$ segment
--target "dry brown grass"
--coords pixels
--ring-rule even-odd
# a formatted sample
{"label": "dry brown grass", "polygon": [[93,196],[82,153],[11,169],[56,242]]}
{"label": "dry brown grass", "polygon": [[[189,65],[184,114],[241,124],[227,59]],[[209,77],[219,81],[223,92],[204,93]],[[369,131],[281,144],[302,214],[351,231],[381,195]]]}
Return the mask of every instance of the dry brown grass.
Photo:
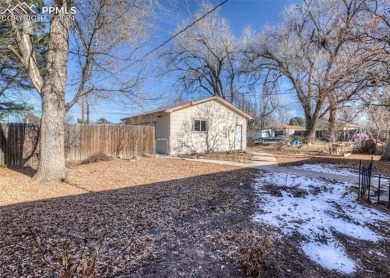
{"label": "dry brown grass", "polygon": [[27,175],[8,169],[1,169],[1,188],[8,195],[1,195],[0,218],[0,277],[187,277],[191,276],[202,277],[242,277],[239,262],[225,256],[228,247],[240,248],[233,237],[224,245],[211,242],[212,236],[225,234],[233,229],[240,230],[251,225],[250,218],[253,207],[252,180],[258,173],[254,170],[175,159],[149,158],[136,161],[117,160],[70,166],[67,184],[34,185]]}
{"label": "dry brown grass", "polygon": [[66,196],[124,188],[147,184],[184,178],[233,170],[239,168],[231,166],[212,164],[208,164],[197,162],[174,159],[162,158],[144,158],[140,160],[134,161],[115,159],[111,161],[86,164],[76,164],[68,165],[67,172],[67,179],[65,183],[53,183],[43,186],[32,181],[31,177],[35,172],[32,168],[27,168],[22,170],[14,169],[0,169],[0,206]]}

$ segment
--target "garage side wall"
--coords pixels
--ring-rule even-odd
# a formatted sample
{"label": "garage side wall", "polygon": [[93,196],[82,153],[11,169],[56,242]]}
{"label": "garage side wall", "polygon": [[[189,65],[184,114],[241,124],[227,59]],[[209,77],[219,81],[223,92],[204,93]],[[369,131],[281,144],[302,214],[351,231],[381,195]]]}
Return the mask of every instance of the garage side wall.
{"label": "garage side wall", "polygon": [[[236,125],[241,125],[241,149],[246,150],[247,124],[247,120],[239,114],[216,101],[210,101],[176,111],[171,113],[170,117],[171,129],[171,155],[176,155],[194,153],[229,151],[237,148],[235,132]],[[206,121],[207,125],[206,131],[195,131],[195,120]]]}
{"label": "garage side wall", "polygon": [[159,115],[156,119],[156,138],[164,138],[168,139],[170,135],[170,114],[166,113],[168,114],[163,114]]}
{"label": "garage side wall", "polygon": [[156,153],[159,154],[170,154],[169,149],[170,127],[170,114],[166,113],[168,114],[163,114],[159,115],[156,119],[155,127],[156,141]]}

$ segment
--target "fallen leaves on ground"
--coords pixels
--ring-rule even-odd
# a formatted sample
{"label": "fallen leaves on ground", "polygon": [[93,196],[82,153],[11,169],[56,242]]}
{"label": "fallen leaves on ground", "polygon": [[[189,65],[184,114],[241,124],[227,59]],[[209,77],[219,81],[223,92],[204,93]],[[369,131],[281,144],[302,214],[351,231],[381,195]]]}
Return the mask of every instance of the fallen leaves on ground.
{"label": "fallen leaves on ground", "polygon": [[251,220],[257,208],[257,198],[252,184],[260,171],[177,159],[147,158],[134,161],[118,160],[80,165],[69,165],[67,183],[43,185],[34,184],[29,177],[34,173],[30,168],[19,172],[8,169],[0,169],[0,188],[4,194],[0,194],[0,277],[214,277],[243,277],[271,273],[275,277],[337,277],[336,273],[317,266],[305,256],[299,246],[299,239],[285,237],[276,229],[255,223]]}
{"label": "fallen leaves on ground", "polygon": [[0,206],[73,195],[117,189],[185,178],[202,175],[234,170],[239,168],[230,166],[200,163],[174,159],[152,158],[146,158],[134,161],[117,159],[112,161],[87,164],[70,164],[67,169],[68,175],[67,179],[65,183],[52,183],[43,186],[32,181],[30,177],[33,175],[33,169],[29,168],[23,169],[0,169],[0,189],[2,193],[0,197]]}
{"label": "fallen leaves on ground", "polygon": [[[70,168],[67,184],[38,185],[31,182],[30,178],[8,169],[1,173],[9,183],[7,187],[1,186],[9,194],[0,196],[3,205],[0,209],[0,277],[60,277],[71,277],[75,275],[91,275],[96,277],[131,276],[179,276],[206,276],[210,273],[220,274],[225,277],[238,277],[243,275],[238,262],[226,255],[227,247],[210,240],[233,230],[240,231],[250,224],[251,206],[251,181],[256,171],[225,166],[179,160],[150,158],[132,162],[120,160],[83,165],[75,165]],[[238,244],[230,241],[228,247]]]}

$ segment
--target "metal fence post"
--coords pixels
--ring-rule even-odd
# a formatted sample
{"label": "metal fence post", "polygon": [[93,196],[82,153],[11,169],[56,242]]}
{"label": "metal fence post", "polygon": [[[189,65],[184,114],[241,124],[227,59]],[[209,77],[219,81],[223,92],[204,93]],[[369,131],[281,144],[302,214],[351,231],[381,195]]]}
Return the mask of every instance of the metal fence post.
{"label": "metal fence post", "polygon": [[377,192],[378,195],[377,202],[379,205],[380,199],[381,187],[380,189],[381,185],[381,174],[379,174],[378,190],[378,194]]}
{"label": "metal fence post", "polygon": [[389,187],[388,194],[389,192],[388,196],[389,194],[388,199],[388,207],[390,207],[390,178],[389,180],[388,189]]}
{"label": "metal fence post", "polygon": [[358,200],[360,199],[361,195],[361,172],[362,162],[360,159],[359,166],[359,175],[358,190]]}
{"label": "metal fence post", "polygon": [[371,161],[369,165],[367,173],[368,175],[367,174],[368,182],[368,201],[370,204],[371,200],[370,198],[371,184],[371,180],[372,170],[373,162],[373,158],[372,156]]}

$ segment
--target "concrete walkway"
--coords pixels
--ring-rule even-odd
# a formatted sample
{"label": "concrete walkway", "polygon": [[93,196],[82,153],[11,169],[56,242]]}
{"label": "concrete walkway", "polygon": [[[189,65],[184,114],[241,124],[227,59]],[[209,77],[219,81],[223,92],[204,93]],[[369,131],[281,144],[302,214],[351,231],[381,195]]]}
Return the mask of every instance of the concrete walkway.
{"label": "concrete walkway", "polygon": [[273,166],[268,166],[252,167],[257,169],[271,172],[288,173],[290,174],[302,176],[314,178],[321,178],[343,182],[355,183],[356,185],[358,182],[358,176],[349,176],[326,173],[323,173],[310,171],[297,169],[288,167],[283,167],[277,166],[271,165]]}
{"label": "concrete walkway", "polygon": [[[327,173],[323,173],[305,170],[297,169],[289,167],[282,167],[277,165],[276,158],[272,154],[264,152],[252,152],[253,156],[252,159],[252,163],[243,163],[228,161],[206,159],[202,159],[196,158],[197,159],[170,157],[164,156],[165,158],[178,159],[208,163],[227,165],[239,167],[244,168],[251,168],[263,171],[273,172],[280,173],[288,173],[294,175],[302,176],[310,178],[315,178],[326,179],[330,181],[346,182],[347,183],[358,185],[359,180],[359,176],[355,175],[350,176]],[[389,190],[384,190],[380,197],[382,201],[389,201]],[[378,178],[373,178],[373,181],[377,183]],[[375,199],[376,200],[376,196],[372,197]]]}
{"label": "concrete walkway", "polygon": [[185,160],[202,162],[234,166],[245,168],[252,168],[265,171],[283,173],[287,173],[295,175],[304,176],[314,178],[322,178],[326,179],[352,183],[358,183],[358,176],[349,176],[326,173],[315,172],[291,168],[292,167],[282,167],[277,165],[276,158],[272,154],[264,152],[252,152],[253,156],[252,159],[252,163],[243,163],[228,161],[206,159],[202,159],[198,158],[194,159],[188,158],[184,158]]}
{"label": "concrete walkway", "polygon": [[255,152],[257,153],[252,152],[253,156],[252,159],[252,163],[243,163],[231,161],[217,160],[210,159],[196,158],[185,158],[166,156],[160,156],[163,158],[176,159],[180,159],[184,160],[201,162],[217,164],[235,166],[243,168],[253,168],[269,166],[274,166],[278,167],[275,157],[271,154],[263,152]]}

